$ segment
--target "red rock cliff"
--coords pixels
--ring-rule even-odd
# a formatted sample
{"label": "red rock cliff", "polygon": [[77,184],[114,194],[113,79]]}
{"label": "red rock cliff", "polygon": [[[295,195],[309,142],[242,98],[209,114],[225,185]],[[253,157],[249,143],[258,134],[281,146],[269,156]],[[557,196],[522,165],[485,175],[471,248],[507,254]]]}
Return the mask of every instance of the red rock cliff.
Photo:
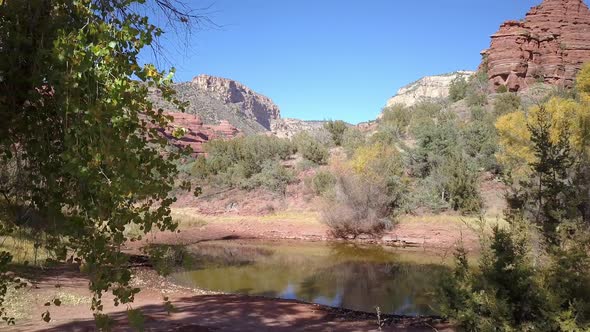
{"label": "red rock cliff", "polygon": [[[173,120],[168,127],[160,130],[164,136],[174,145],[181,147],[190,146],[196,156],[204,153],[203,144],[215,138],[225,138],[229,139],[241,135],[240,131],[224,120],[220,121],[219,125],[211,125],[203,124],[202,120],[196,116],[189,114],[177,112],[166,112],[166,115],[172,116]],[[184,134],[179,137],[174,137],[174,131],[180,128],[184,129]]]}
{"label": "red rock cliff", "polygon": [[551,84],[570,87],[573,83],[577,72],[583,63],[590,61],[590,11],[583,0],[545,0],[539,6],[533,7],[523,21],[508,21],[502,24],[498,32],[492,35],[490,48],[482,52],[484,59],[483,69],[487,68],[488,75],[494,88],[504,85],[511,91],[516,91],[524,89],[535,83],[540,81]]}

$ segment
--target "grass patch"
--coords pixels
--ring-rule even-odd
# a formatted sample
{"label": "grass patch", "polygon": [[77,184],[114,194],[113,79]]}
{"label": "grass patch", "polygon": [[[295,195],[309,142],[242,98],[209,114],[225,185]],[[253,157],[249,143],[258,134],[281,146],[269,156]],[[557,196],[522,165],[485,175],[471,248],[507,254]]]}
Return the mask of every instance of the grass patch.
{"label": "grass patch", "polygon": [[174,221],[178,223],[180,228],[201,227],[207,224],[206,220],[197,214],[192,213],[183,209],[182,210],[172,210],[171,215]]}
{"label": "grass patch", "polygon": [[195,209],[187,208],[180,208],[172,210],[172,217],[179,222],[181,228],[194,227],[198,227],[203,226],[209,223],[229,223],[245,221],[256,221],[265,222],[282,221],[299,222],[320,223],[316,212],[285,211],[262,216],[220,215],[200,215]]}
{"label": "grass patch", "polygon": [[34,241],[25,238],[13,236],[0,236],[0,251],[6,251],[13,255],[12,264],[24,265],[41,266],[45,265],[46,260],[51,256],[49,252],[42,247],[36,249]]}

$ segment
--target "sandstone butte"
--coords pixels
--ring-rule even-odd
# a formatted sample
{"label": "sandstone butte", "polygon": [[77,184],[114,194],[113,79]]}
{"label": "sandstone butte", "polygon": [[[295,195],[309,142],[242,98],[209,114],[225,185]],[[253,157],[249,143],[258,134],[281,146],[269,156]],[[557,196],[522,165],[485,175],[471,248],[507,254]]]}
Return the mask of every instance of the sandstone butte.
{"label": "sandstone butte", "polygon": [[[178,112],[166,112],[166,114],[175,118],[171,122],[168,127],[160,130],[163,136],[167,138],[172,144],[180,147],[184,147],[188,146],[192,148],[194,155],[204,154],[203,144],[212,139],[219,138],[233,138],[241,135],[240,131],[225,120],[221,120],[218,125],[212,125],[204,124],[202,120],[195,115]],[[182,137],[176,138],[173,134],[174,131],[182,127],[186,131]]]}
{"label": "sandstone butte", "polygon": [[490,48],[482,52],[483,60],[481,69],[486,70],[491,83],[496,89],[501,86],[506,86],[509,91],[516,91],[523,90],[538,82],[567,87],[572,87],[577,72],[585,62],[590,61],[590,11],[583,0],[545,0],[538,6],[532,8],[527,14],[524,20],[518,21],[508,21],[502,24],[498,32],[491,36],[491,44]]}

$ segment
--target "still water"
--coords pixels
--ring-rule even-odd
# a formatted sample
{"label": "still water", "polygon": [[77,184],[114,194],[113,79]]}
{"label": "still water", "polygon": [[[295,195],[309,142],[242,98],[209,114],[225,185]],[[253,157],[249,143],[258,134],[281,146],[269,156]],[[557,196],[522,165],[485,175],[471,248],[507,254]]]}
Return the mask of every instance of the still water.
{"label": "still water", "polygon": [[443,262],[443,258],[435,253],[426,253],[420,250],[412,250],[343,244],[292,242],[269,242],[236,240],[207,242],[187,248],[184,260],[184,269],[171,275],[173,281],[182,285],[215,291],[291,299],[373,313],[378,305],[382,312],[403,315],[432,315],[437,313],[433,293],[437,282],[448,269]]}

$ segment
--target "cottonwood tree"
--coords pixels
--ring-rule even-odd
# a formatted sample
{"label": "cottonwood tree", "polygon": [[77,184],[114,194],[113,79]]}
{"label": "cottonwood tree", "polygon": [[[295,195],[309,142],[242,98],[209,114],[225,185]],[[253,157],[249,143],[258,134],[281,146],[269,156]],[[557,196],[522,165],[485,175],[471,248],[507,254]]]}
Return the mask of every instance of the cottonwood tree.
{"label": "cottonwood tree", "polygon": [[[170,206],[176,199],[170,195],[178,172],[175,163],[184,153],[169,149],[166,142],[157,131],[171,120],[160,110],[154,110],[148,98],[148,90],[156,90],[165,99],[182,108],[170,85],[173,72],[161,71],[151,64],[142,64],[138,58],[141,50],[158,47],[157,39],[164,31],[151,23],[146,13],[156,9],[182,28],[204,19],[174,0],[0,0],[0,170],[0,222],[5,236],[18,229],[33,228],[32,234],[43,234],[43,242],[39,236],[34,237],[35,246],[46,246],[55,260],[76,262],[89,277],[89,286],[94,295],[91,307],[103,328],[109,321],[101,314],[104,304],[101,296],[111,290],[116,305],[131,303],[140,289],[130,286],[131,272],[127,266],[128,257],[119,250],[126,241],[140,239],[125,233],[126,226],[135,225],[144,233],[155,229],[174,231],[177,227],[170,215]],[[11,254],[3,251],[0,255],[0,308],[6,292],[7,267],[11,259]],[[49,322],[50,317],[47,311],[42,318]]]}

